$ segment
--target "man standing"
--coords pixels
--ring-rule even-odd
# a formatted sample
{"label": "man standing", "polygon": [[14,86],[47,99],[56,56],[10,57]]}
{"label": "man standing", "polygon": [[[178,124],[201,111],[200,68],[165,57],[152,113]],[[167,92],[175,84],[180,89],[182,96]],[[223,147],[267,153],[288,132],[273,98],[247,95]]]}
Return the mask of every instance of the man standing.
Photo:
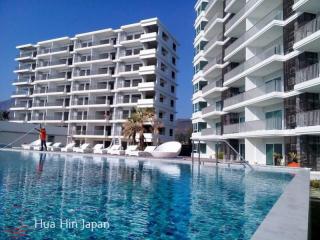
{"label": "man standing", "polygon": [[40,125],[40,129],[35,128],[35,131],[36,129],[39,133],[39,137],[41,141],[41,151],[43,151],[45,147],[46,152],[47,151],[46,138],[47,138],[46,129],[41,127]]}

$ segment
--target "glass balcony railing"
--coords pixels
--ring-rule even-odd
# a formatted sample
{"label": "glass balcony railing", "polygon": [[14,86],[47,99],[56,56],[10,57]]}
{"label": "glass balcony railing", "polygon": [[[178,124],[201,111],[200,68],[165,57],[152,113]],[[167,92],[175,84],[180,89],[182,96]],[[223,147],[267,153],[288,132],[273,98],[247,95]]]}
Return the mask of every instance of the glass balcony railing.
{"label": "glass balcony railing", "polygon": [[45,54],[58,52],[63,51],[68,51],[69,47],[70,46],[60,46],[62,47],[46,48],[40,48],[39,51],[39,55],[41,54]]}
{"label": "glass balcony railing", "polygon": [[222,87],[223,87],[223,83],[222,79],[218,79],[220,80],[217,80],[209,84],[202,88],[202,93],[204,94],[215,88]]}
{"label": "glass balcony railing", "polygon": [[296,76],[295,81],[296,79],[296,84],[297,84],[308,81],[313,79],[318,78],[320,77],[319,64],[320,63],[316,63],[316,64],[311,65],[305,68],[301,69],[296,72]]}
{"label": "glass balcony railing", "polygon": [[224,134],[231,134],[238,133],[255,131],[264,130],[282,130],[283,128],[283,119],[279,117],[277,118],[272,118],[261,120],[249,121],[235,124],[227,125],[224,126]]}
{"label": "glass balcony railing", "polygon": [[255,56],[254,56],[247,60],[243,63],[239,65],[238,66],[227,73],[225,75],[225,81],[227,81],[239,74],[261,62],[274,55],[283,55],[283,49],[281,45],[276,45],[272,47],[267,49],[261,53]]}
{"label": "glass balcony railing", "polygon": [[320,30],[320,16],[319,14],[316,18],[302,26],[295,32],[295,42],[297,42]]}
{"label": "glass balcony railing", "polygon": [[241,36],[229,46],[226,48],[225,55],[227,55],[229,54],[242,44],[246,42],[249,39],[256,34],[268,24],[272,21],[275,20],[283,20],[283,11],[278,9],[274,9],[276,10],[273,10],[261,20],[257,23],[254,25]]}
{"label": "glass balcony railing", "polygon": [[224,100],[224,107],[228,107],[239,103],[259,97],[260,97],[266,94],[274,92],[282,92],[282,85],[281,81],[271,81],[263,85],[247,91]]}
{"label": "glass balcony railing", "polygon": [[218,135],[222,135],[222,131],[221,128],[208,128],[201,130],[201,135],[203,136],[216,135],[220,136]]}
{"label": "glass balcony railing", "polygon": [[224,63],[223,62],[222,57],[223,56],[219,54],[219,55],[213,58],[209,59],[206,60],[208,60],[208,64],[203,68],[203,72],[205,72],[215,65],[220,64]]}
{"label": "glass balcony railing", "polygon": [[254,4],[258,1],[256,0],[249,0],[241,10],[235,15],[230,20],[226,25],[226,31],[230,29],[241,17],[245,15],[245,14],[250,8],[254,6]]}
{"label": "glass balcony railing", "polygon": [[207,114],[213,112],[222,111],[222,105],[220,104],[213,104],[215,105],[211,105],[202,109],[202,114]]}

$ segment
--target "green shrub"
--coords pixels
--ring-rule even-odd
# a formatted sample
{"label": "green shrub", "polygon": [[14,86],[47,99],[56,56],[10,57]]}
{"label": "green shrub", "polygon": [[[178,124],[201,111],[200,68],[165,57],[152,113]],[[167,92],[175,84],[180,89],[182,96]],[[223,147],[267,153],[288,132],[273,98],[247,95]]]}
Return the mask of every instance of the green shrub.
{"label": "green shrub", "polygon": [[314,188],[320,188],[320,180],[311,180],[310,182],[310,186]]}

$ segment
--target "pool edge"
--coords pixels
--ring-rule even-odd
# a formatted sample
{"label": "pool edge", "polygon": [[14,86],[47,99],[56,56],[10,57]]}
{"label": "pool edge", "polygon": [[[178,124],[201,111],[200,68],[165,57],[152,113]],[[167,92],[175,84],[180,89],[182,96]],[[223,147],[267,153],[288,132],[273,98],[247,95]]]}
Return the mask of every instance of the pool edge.
{"label": "pool edge", "polygon": [[256,240],[268,240],[272,239],[291,240],[308,240],[309,205],[309,191],[310,169],[296,169],[294,177],[286,187],[284,191],[267,215],[254,234],[251,239]]}

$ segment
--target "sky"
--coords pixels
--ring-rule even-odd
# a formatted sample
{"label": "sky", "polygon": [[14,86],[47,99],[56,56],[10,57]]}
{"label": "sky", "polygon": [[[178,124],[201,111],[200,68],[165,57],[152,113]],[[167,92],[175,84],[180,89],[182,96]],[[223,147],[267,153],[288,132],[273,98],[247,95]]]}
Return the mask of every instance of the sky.
{"label": "sky", "polygon": [[15,46],[30,43],[36,43],[40,41],[66,36],[71,37],[78,33],[88,32],[111,27],[111,28],[116,29],[123,25],[138,22],[143,19],[158,17],[167,28],[176,38],[180,44],[179,50],[179,57],[178,68],[179,66],[177,97],[177,118],[190,118],[192,110],[191,98],[192,96],[192,83],[191,81],[193,73],[192,61],[193,57],[193,44],[194,32],[193,25],[195,17],[194,6],[195,0],[76,0],[0,0],[0,101],[9,99],[12,91],[14,90],[11,84],[16,77],[13,71],[17,64],[14,59],[18,52]]}

